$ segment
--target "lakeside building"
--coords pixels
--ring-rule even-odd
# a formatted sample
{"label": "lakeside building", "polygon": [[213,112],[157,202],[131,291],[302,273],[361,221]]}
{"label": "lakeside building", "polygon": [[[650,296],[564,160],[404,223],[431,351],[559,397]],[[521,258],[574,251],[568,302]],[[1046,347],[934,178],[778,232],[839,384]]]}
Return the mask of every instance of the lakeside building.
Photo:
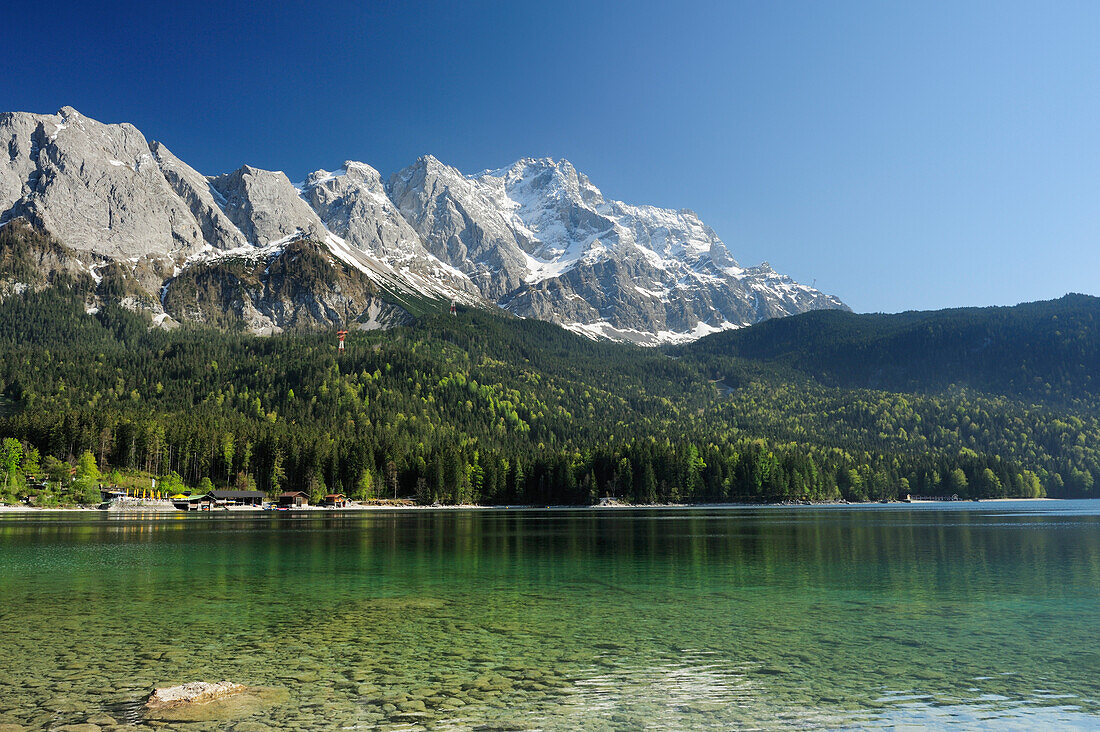
{"label": "lakeside building", "polygon": [[106,486],[100,485],[101,501],[105,503],[115,500],[120,500],[128,496],[123,489],[110,486]]}
{"label": "lakeside building", "polygon": [[336,507],[341,508],[349,505],[349,501],[345,494],[329,494],[324,497],[322,506],[331,507]]}
{"label": "lakeside building", "polygon": [[286,507],[299,507],[308,505],[308,495],[300,491],[294,491],[290,492],[285,492],[279,495],[278,500],[279,506]]}
{"label": "lakeside building", "polygon": [[265,494],[259,491],[237,490],[214,490],[208,494],[213,500],[216,505],[234,506],[232,505],[262,507],[265,498]]}
{"label": "lakeside building", "polygon": [[180,510],[209,510],[213,500],[211,497],[205,494],[195,494],[191,495],[185,494],[172,495],[170,499],[174,507]]}

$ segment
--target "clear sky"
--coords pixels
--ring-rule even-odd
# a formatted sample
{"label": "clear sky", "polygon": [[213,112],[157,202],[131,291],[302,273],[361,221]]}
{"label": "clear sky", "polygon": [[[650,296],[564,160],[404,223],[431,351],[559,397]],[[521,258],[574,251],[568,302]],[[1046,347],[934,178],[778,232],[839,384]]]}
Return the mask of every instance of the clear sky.
{"label": "clear sky", "polygon": [[0,110],[53,112],[66,104],[105,122],[129,121],[207,175],[248,164],[285,171],[294,180],[352,158],[370,163],[387,176],[428,152],[468,173],[503,166],[524,155],[568,158],[611,198],[695,210],[721,235],[742,265],[767,260],[778,270],[839,296],[858,311],[893,311],[1048,299],[1071,291],[1100,294],[1100,10],[1098,2],[725,2],[331,2],[24,3],[9,16],[0,57]]}

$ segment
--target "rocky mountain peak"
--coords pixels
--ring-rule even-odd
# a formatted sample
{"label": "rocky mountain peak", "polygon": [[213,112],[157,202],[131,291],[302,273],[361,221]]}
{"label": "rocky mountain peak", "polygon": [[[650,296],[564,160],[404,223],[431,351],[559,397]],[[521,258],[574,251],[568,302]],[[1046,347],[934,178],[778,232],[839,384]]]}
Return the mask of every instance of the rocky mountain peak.
{"label": "rocky mountain peak", "polygon": [[320,169],[311,173],[299,187],[303,191],[319,186],[326,186],[330,188],[351,185],[363,185],[373,190],[382,191],[384,187],[380,173],[370,165],[361,162],[348,160],[344,162],[341,168],[334,171]]}
{"label": "rocky mountain peak", "polygon": [[380,173],[373,167],[365,163],[350,160],[344,162],[343,167],[344,174],[368,184],[373,188],[381,190],[383,185]]}
{"label": "rocky mountain peak", "polygon": [[388,196],[379,174],[372,166],[353,161],[346,161],[342,169],[332,172],[321,170],[312,173],[302,185],[301,197],[319,216],[329,231],[342,239],[345,244],[369,256],[379,271],[392,278],[405,279],[405,284],[422,293],[432,293],[432,297],[455,298],[466,302],[479,301],[478,291],[463,273],[449,266],[425,248],[419,235],[404,217]]}
{"label": "rocky mountain peak", "polygon": [[202,234],[184,202],[178,197],[160,171],[144,136],[130,124],[104,124],[83,116],[69,106],[54,115],[15,113],[0,120],[0,144],[9,151],[7,166],[0,162],[0,220],[20,216],[48,231],[72,248],[125,258],[193,252],[205,245]]}
{"label": "rocky mountain peak", "polygon": [[523,158],[511,166],[494,171],[487,171],[474,177],[482,179],[491,178],[500,178],[509,194],[518,199],[535,196],[573,200],[589,207],[596,207],[603,203],[602,193],[589,180],[586,176],[578,172],[569,161],[564,159],[558,161],[548,158]]}
{"label": "rocky mountain peak", "polygon": [[404,179],[408,179],[415,175],[424,176],[440,176],[461,178],[462,174],[456,169],[442,162],[432,154],[426,154],[420,156],[410,165],[395,174],[395,176]]}
{"label": "rocky mountain peak", "polygon": [[315,212],[299,197],[298,191],[282,171],[269,171],[246,165],[235,171],[208,179],[211,187],[219,196],[219,202],[223,211],[242,233],[249,243],[261,246],[299,236],[324,241],[327,230]]}

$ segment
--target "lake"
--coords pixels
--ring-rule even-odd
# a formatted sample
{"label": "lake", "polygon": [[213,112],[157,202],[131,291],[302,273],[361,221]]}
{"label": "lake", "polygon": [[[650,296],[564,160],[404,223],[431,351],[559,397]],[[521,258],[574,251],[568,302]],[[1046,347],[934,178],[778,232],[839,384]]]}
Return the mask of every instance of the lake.
{"label": "lake", "polygon": [[1100,500],[858,506],[536,510],[445,510],[126,516],[95,513],[0,514],[0,723],[42,729],[89,721],[102,727],[151,724],[140,704],[154,685],[229,679],[266,690],[246,703],[221,705],[204,720],[170,725],[180,729],[470,729],[858,728],[915,725],[936,728],[1100,728]]}

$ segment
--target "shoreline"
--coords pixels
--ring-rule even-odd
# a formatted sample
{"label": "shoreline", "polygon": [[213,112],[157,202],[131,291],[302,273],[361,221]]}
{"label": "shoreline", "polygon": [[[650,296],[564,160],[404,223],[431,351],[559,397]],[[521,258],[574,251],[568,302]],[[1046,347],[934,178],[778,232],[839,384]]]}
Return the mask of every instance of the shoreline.
{"label": "shoreline", "polygon": [[0,505],[0,514],[79,513],[138,516],[153,515],[187,515],[210,516],[267,514],[356,513],[379,511],[426,511],[471,510],[485,511],[508,510],[537,511],[554,510],[604,510],[608,511],[650,509],[682,510],[687,509],[861,507],[878,506],[951,505],[982,503],[1008,503],[1089,499],[1063,499],[1043,497],[1039,498],[1019,498],[961,499],[957,501],[889,501],[845,502],[847,501],[730,503],[660,504],[633,504],[619,503],[607,505],[490,505],[470,504],[448,505],[406,505],[360,504],[341,507],[308,506],[282,510],[269,510],[239,507],[228,510],[198,511],[165,510],[151,507],[145,508],[104,510],[93,506],[40,507],[21,505]]}

